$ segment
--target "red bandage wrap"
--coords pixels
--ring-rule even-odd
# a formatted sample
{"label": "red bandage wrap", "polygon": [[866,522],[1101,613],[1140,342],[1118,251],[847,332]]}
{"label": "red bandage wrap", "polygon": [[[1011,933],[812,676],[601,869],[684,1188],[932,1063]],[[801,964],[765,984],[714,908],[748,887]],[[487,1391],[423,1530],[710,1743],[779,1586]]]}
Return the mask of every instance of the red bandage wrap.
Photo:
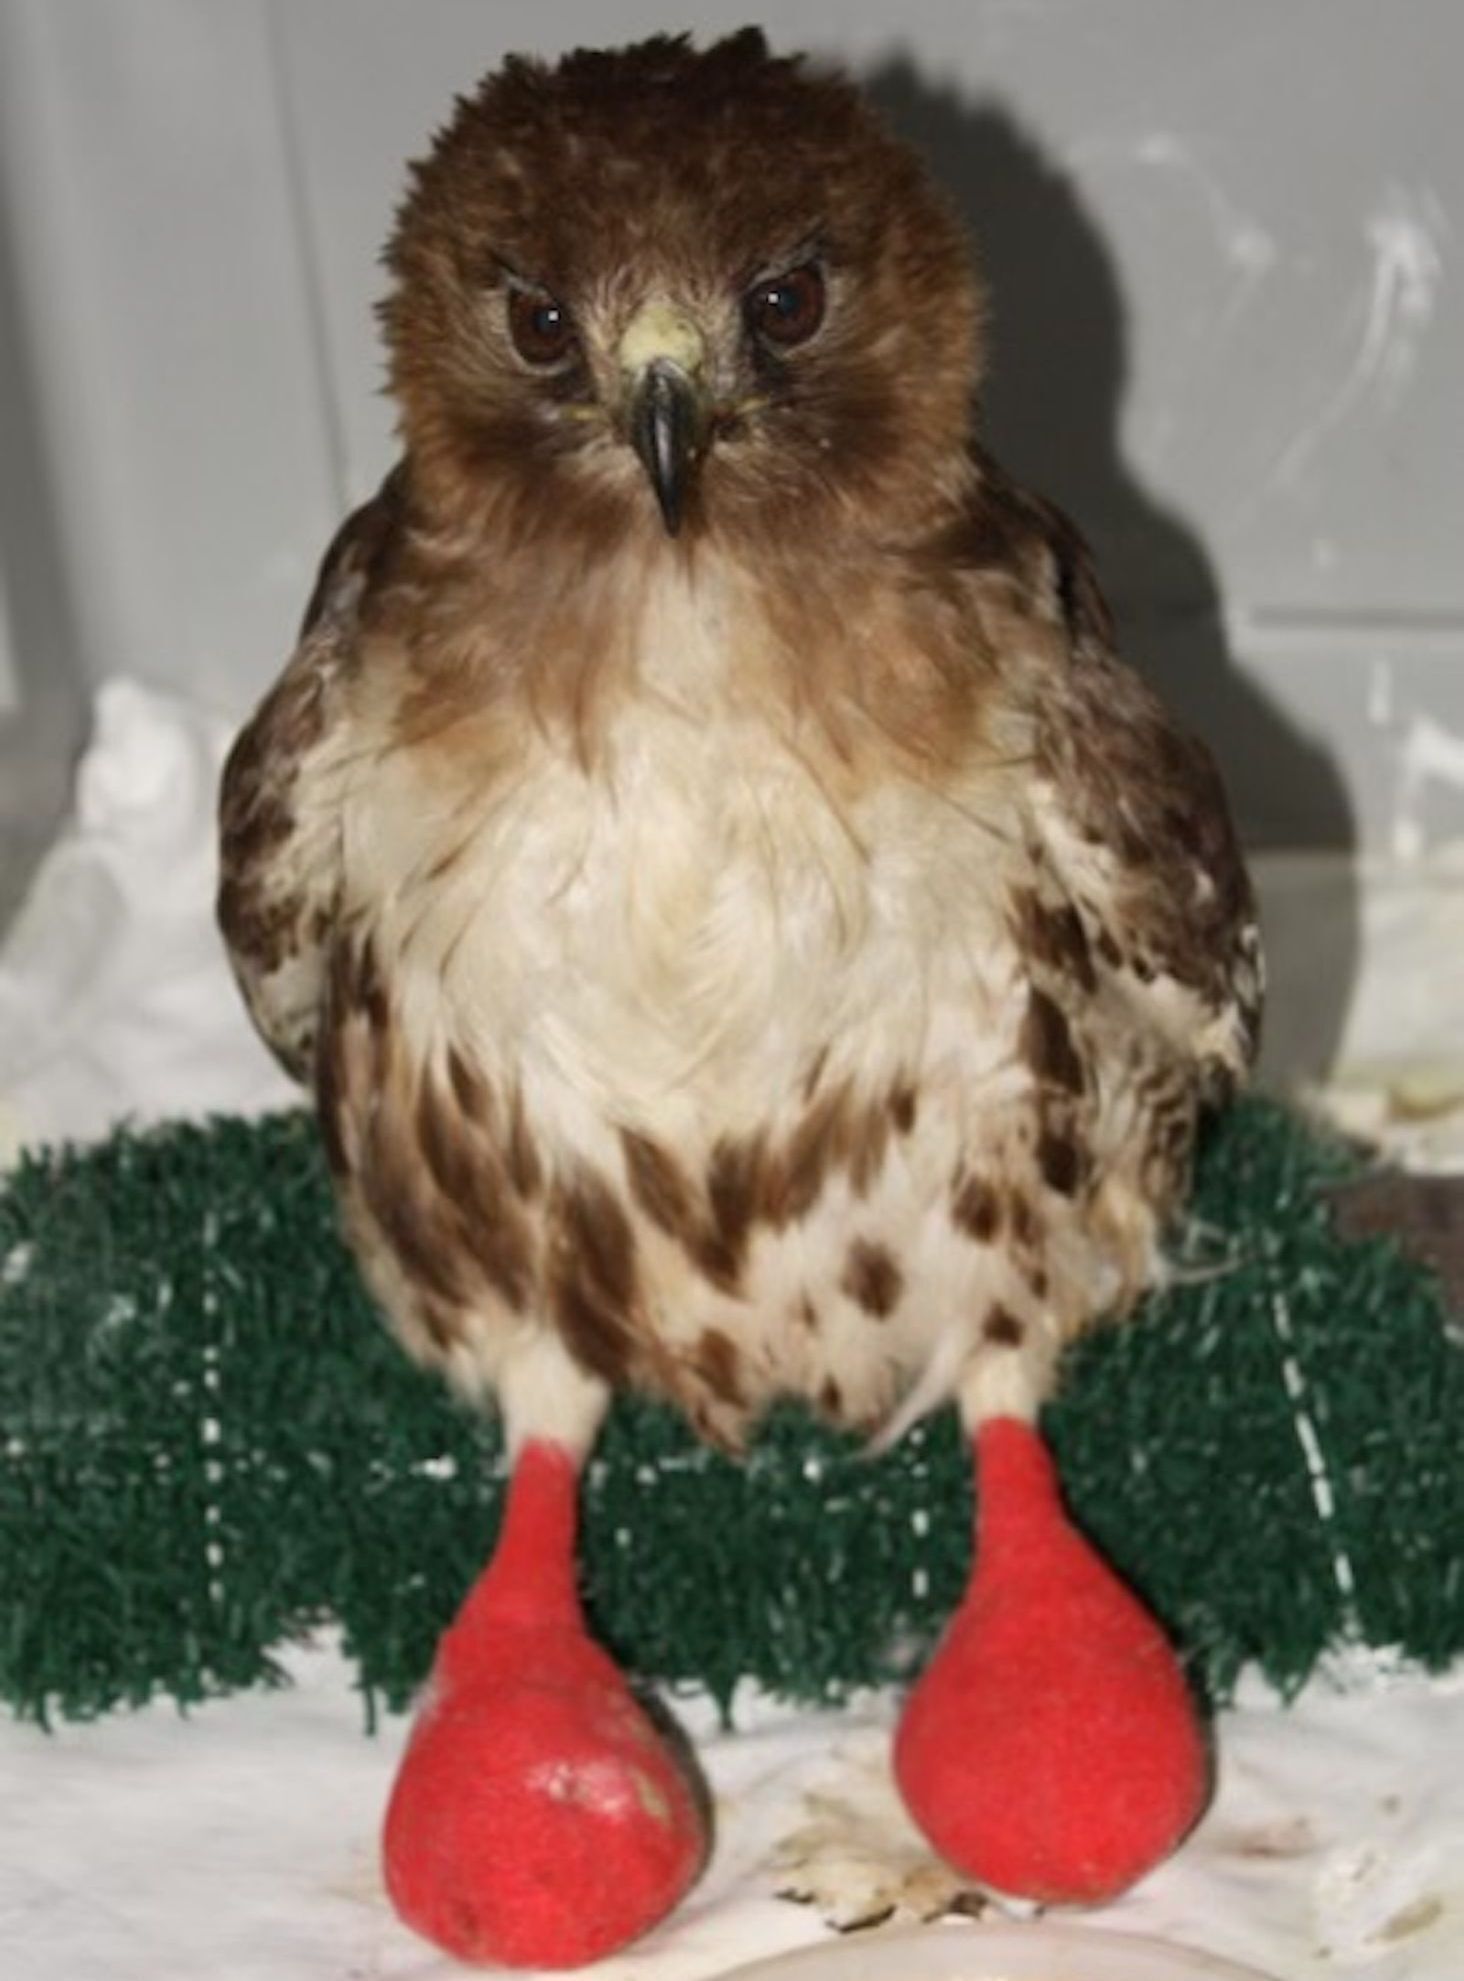
{"label": "red bandage wrap", "polygon": [[1010,1418],[985,1423],[976,1439],[978,1510],[975,1563],[965,1596],[932,1662],[907,1703],[896,1739],[895,1772],[909,1810],[938,1851],[965,1875],[1000,1892],[1056,1904],[1094,1904],[1120,1893],[1171,1851],[1199,1815],[1208,1789],[1207,1751],[1194,1701],[1169,1643],[1151,1614],[1075,1530],[1064,1514],[1053,1463],[1036,1431]]}
{"label": "red bandage wrap", "polygon": [[705,1825],[692,1789],[611,1659],[587,1636],[574,1586],[577,1470],[567,1452],[543,1443],[527,1447],[517,1464],[499,1549],[443,1640],[393,1791],[384,1829],[384,1869],[390,1896],[406,1923],[460,1960],[537,1967],[572,1967],[602,1957],[644,1933],[676,1903],[698,1870],[706,1849]]}

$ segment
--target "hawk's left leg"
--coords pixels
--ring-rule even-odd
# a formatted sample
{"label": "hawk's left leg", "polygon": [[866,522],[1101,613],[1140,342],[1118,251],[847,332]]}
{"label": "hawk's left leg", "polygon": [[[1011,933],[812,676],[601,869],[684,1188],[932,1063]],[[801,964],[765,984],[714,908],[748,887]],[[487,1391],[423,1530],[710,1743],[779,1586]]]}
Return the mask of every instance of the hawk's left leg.
{"label": "hawk's left leg", "polygon": [[416,1930],[461,1959],[534,1967],[578,1965],[608,1955],[650,1928],[680,1898],[706,1855],[705,1827],[695,1792],[613,1661],[587,1634],[577,1591],[575,1559],[579,1474],[609,1399],[605,1386],[577,1369],[557,1340],[545,1333],[508,1361],[498,1382],[513,1468],[497,1550],[442,1641],[388,1810],[384,1839],[385,1877],[395,1906]]}
{"label": "hawk's left leg", "polygon": [[1208,1750],[1186,1678],[1157,1621],[1070,1522],[1063,1508],[1055,1468],[1034,1422],[1046,1373],[994,1362],[997,1346],[986,1346],[969,1372],[960,1397],[976,1473],[977,1519],[971,1580],[935,1657],[908,1700],[896,1738],[895,1771],[909,1810],[939,1852],[967,1876],[1001,1893],[1052,1903],[1093,1904],[1116,1895],[1168,1854],[1197,1819],[1208,1789]]}

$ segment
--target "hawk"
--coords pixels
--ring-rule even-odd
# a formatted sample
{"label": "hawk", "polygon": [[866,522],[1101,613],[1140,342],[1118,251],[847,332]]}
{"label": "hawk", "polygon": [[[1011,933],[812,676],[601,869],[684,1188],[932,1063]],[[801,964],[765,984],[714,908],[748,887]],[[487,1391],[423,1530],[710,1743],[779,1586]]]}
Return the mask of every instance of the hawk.
{"label": "hawk", "polygon": [[738,1450],[772,1398],[800,1396],[834,1423],[884,1440],[953,1398],[969,1426],[1036,1416],[1064,1345],[1101,1318],[1122,1315],[1154,1275],[1164,1223],[1184,1191],[1198,1112],[1244,1076],[1254,1054],[1262,979],[1253,901],[1213,763],[1123,664],[1084,543],[1068,519],[1005,474],[980,440],[983,289],[962,229],[925,169],[842,78],[770,53],[755,30],[698,51],[683,37],[504,66],[464,100],[413,175],[386,253],[392,288],[382,310],[402,458],[328,548],[293,659],[233,748],[222,783],[220,924],[254,1022],[287,1068],[311,1086],[350,1244],[404,1346],[473,1399],[495,1398],[521,1471],[552,1458],[571,1483],[620,1385],[671,1399],[709,1440]]}

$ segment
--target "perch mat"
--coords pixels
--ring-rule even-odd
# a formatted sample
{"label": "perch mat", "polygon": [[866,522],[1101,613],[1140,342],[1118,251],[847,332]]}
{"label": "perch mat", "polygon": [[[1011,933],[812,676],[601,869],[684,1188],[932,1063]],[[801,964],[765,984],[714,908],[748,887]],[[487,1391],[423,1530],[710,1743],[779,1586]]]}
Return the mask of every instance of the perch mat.
{"label": "perch mat", "polygon": [[[29,1156],[0,1197],[0,1693],[25,1717],[85,1716],[168,1692],[184,1703],[279,1677],[273,1652],[328,1617],[339,1622],[369,1707],[405,1704],[494,1535],[504,1472],[498,1433],[409,1366],[377,1322],[340,1244],[313,1126],[302,1114],[117,1135],[99,1148]],[[1222,1697],[1249,1660],[1289,1691],[1339,1642],[1391,1647],[1432,1668],[1464,1649],[1464,1346],[1450,1333],[1437,1283],[1386,1239],[1344,1240],[1328,1202],[1357,1160],[1266,1102],[1247,1101],[1217,1123],[1204,1143],[1190,1215],[1175,1237],[1176,1280],[1131,1322],[1080,1343],[1046,1421],[1074,1514],[1168,1622],[1211,1692]],[[834,1700],[856,1686],[908,1676],[927,1653],[962,1585],[969,1553],[969,1481],[952,1413],[930,1420],[877,1462],[791,1408],[775,1413],[743,1466],[708,1452],[663,1408],[625,1400],[615,1411],[586,1476],[582,1566],[594,1627],[634,1671],[667,1683],[702,1683],[725,1703],[743,1677],[799,1702]]]}

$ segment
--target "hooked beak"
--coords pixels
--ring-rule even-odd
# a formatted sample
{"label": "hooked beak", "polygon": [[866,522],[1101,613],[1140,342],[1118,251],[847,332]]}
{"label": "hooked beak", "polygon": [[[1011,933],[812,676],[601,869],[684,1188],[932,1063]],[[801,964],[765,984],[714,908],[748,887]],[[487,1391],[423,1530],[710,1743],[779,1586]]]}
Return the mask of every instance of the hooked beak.
{"label": "hooked beak", "polygon": [[685,308],[672,298],[658,293],[645,298],[622,332],[617,353],[623,384],[624,430],[651,482],[667,533],[674,537],[682,524],[689,487],[711,431],[711,396],[707,381],[707,347],[702,330]]}
{"label": "hooked beak", "polygon": [[683,516],[686,494],[707,438],[708,422],[703,393],[690,375],[672,360],[660,356],[649,363],[634,384],[629,403],[628,435],[655,492],[667,534],[677,536]]}

